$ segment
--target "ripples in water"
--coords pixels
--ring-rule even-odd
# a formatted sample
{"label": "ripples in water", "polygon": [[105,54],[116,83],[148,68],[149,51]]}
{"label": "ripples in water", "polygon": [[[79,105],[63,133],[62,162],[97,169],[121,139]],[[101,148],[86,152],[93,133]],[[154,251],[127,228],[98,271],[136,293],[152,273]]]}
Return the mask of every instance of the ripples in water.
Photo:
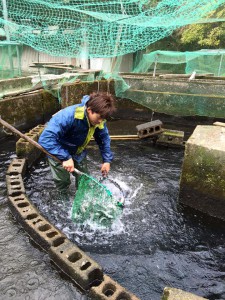
{"label": "ripples in water", "polygon": [[[212,226],[211,222],[205,223],[200,215],[192,212],[187,214],[178,204],[179,182],[180,173],[183,157],[183,150],[154,147],[147,141],[137,141],[117,142],[113,141],[111,146],[115,154],[115,159],[110,174],[111,178],[117,181],[126,191],[125,207],[121,216],[110,228],[102,228],[91,223],[80,225],[71,222],[71,209],[75,191],[73,178],[70,201],[67,203],[58,201],[50,172],[45,160],[40,161],[31,171],[26,180],[26,189],[32,201],[37,205],[41,212],[82,249],[103,266],[105,272],[143,300],[153,300],[160,299],[164,286],[171,286],[185,290],[210,299],[225,299],[224,268],[223,254],[225,250],[224,229]],[[91,176],[98,178],[101,158],[96,155],[98,149],[94,146],[90,146],[88,158]]]}

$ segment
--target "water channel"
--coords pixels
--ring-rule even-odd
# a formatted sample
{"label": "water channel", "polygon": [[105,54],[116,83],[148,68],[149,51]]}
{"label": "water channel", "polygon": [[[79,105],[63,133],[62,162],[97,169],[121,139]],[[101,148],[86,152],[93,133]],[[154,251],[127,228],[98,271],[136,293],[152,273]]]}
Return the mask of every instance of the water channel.
{"label": "water channel", "polygon": [[[125,207],[121,216],[110,229],[99,228],[91,224],[82,226],[73,223],[70,218],[71,210],[71,204],[75,191],[73,183],[71,187],[71,203],[62,203],[57,198],[49,168],[44,157],[40,159],[28,172],[25,179],[25,185],[28,196],[41,212],[45,216],[91,257],[103,267],[105,273],[143,300],[160,300],[164,286],[176,287],[203,297],[213,300],[225,299],[225,269],[224,256],[225,252],[224,225],[220,221],[216,224],[209,218],[204,218],[196,212],[184,210],[178,203],[179,181],[184,152],[183,148],[178,149],[153,145],[150,140],[112,141],[112,149],[115,154],[115,159],[111,170],[110,177],[117,181],[126,193]],[[55,270],[46,254],[32,244],[24,231],[17,222],[13,219],[7,206],[7,201],[5,179],[5,173],[10,162],[15,155],[15,138],[12,137],[4,140],[0,147],[0,183],[1,187],[0,198],[1,264],[0,299],[73,299],[82,300],[87,299],[71,282],[65,279]],[[89,148],[89,169],[93,177],[99,178],[100,155],[93,141]],[[134,133],[125,128],[134,128],[135,124],[126,127],[120,123],[121,134]]]}

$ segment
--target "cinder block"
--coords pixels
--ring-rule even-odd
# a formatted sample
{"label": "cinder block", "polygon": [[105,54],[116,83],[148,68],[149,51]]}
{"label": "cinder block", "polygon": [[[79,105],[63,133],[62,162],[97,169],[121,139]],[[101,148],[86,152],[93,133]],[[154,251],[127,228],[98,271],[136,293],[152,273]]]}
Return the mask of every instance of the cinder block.
{"label": "cinder block", "polygon": [[26,230],[33,240],[46,251],[54,244],[56,240],[60,239],[65,240],[66,236],[54,226],[37,211],[38,212],[31,212],[29,213],[24,221],[24,226]]}
{"label": "cinder block", "polygon": [[38,148],[33,148],[35,149],[30,150],[26,155],[27,166],[30,167],[34,164],[35,161],[39,158],[42,153]]}
{"label": "cinder block", "polygon": [[133,294],[128,291],[113,280],[108,276],[104,274],[103,281],[97,286],[92,286],[90,290],[89,295],[92,300],[121,300],[141,300]]}
{"label": "cinder block", "polygon": [[157,144],[175,146],[184,146],[184,132],[182,131],[173,130],[167,129],[163,129],[163,132],[159,135],[157,140],[156,141]]}
{"label": "cinder block", "polygon": [[6,173],[8,175],[14,175],[21,174],[23,177],[26,171],[26,161],[27,160],[23,159],[14,158],[10,164]]}
{"label": "cinder block", "polygon": [[[34,145],[22,138],[21,138],[17,141],[16,146],[16,151],[17,157],[22,158],[26,158],[28,167],[30,167],[40,156],[42,152]],[[38,126],[33,129],[28,133],[24,134],[29,137],[34,141],[37,142],[40,135],[44,128],[44,126],[39,125],[39,128]]]}
{"label": "cinder block", "polygon": [[[16,153],[18,158],[26,158],[28,156],[29,152],[37,148],[32,144],[26,140],[22,138],[21,138],[17,141],[16,146]],[[29,136],[28,137],[36,142],[38,141],[38,134],[36,133],[26,133],[25,136]]]}
{"label": "cinder block", "polygon": [[31,134],[37,134],[38,138],[39,138],[39,137],[43,131],[45,127],[45,125],[39,125],[33,128],[33,129],[28,132]]}
{"label": "cinder block", "polygon": [[49,255],[55,264],[84,290],[89,289],[94,283],[102,281],[103,275],[102,268],[93,260],[71,242],[67,239],[59,239],[55,241],[49,251]]}
{"label": "cinder block", "polygon": [[25,190],[22,177],[21,174],[18,174],[14,175],[6,175],[6,180],[7,190],[8,196],[15,196],[26,193],[25,192]]}
{"label": "cinder block", "polygon": [[[36,148],[35,146],[26,140],[22,138],[20,138],[16,143],[16,153],[19,158],[21,158],[26,157],[27,153],[28,153],[35,148]],[[31,139],[36,142],[38,141],[38,134],[36,133],[26,133],[25,136],[27,136]]]}
{"label": "cinder block", "polygon": [[138,130],[137,134],[139,138],[144,138],[157,135],[161,133],[162,131],[162,122],[160,120],[157,120],[153,121],[139,125],[136,126],[137,132]]}
{"label": "cinder block", "polygon": [[31,215],[38,215],[38,210],[31,204],[29,200],[25,194],[19,194],[21,195],[13,196],[9,196],[8,199],[10,208],[12,212],[18,220],[22,221],[29,217]]}

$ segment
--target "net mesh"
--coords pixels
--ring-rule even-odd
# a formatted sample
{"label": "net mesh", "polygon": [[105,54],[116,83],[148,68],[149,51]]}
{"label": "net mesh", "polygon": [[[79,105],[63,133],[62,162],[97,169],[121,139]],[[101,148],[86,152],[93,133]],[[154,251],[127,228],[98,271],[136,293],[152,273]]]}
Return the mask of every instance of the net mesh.
{"label": "net mesh", "polygon": [[105,186],[92,177],[86,174],[80,176],[78,189],[76,193],[72,209],[72,219],[75,223],[82,224],[86,222],[91,222],[104,227],[108,227],[120,216],[121,212],[121,208],[118,204],[118,199],[115,198],[110,190]]}
{"label": "net mesh", "polygon": [[1,42],[0,43],[0,79],[3,78],[8,79],[6,78],[11,78],[22,75],[21,74],[21,61],[22,45],[20,45],[14,42],[7,42],[3,41]]}
{"label": "net mesh", "polygon": [[[189,52],[157,51],[138,57],[139,54],[151,44],[168,36],[175,30],[189,24],[225,21],[221,14],[217,16],[216,10],[224,7],[225,0],[118,0],[102,1],[83,0],[1,0],[0,5],[1,10],[0,19],[0,38],[3,31],[7,42],[1,49],[0,71],[5,74],[0,78],[10,78],[15,76],[15,60],[16,56],[20,65],[21,56],[16,45],[27,45],[38,51],[57,57],[78,58],[88,63],[96,62],[98,58],[104,58],[101,68],[106,72],[99,75],[99,80],[104,76],[105,79],[115,79],[115,96],[128,98],[154,110],[164,112],[164,105],[155,108],[149,101],[150,97],[145,94],[134,94],[129,88],[129,82],[125,81],[121,76],[124,54],[133,53],[133,60],[129,61],[128,72],[141,73],[166,73],[207,73],[217,76],[225,76],[225,66],[224,51],[199,51]],[[60,100],[60,87],[63,82],[58,84],[58,90],[49,87],[41,75],[40,80],[44,88],[56,95]],[[85,79],[89,81],[98,80],[95,75],[91,74]],[[207,116],[208,112],[202,111],[193,113]],[[109,64],[106,71],[104,70],[106,60]],[[187,100],[179,98],[179,104]],[[75,81],[76,75],[69,80]],[[140,89],[139,85],[134,89]]]}
{"label": "net mesh", "polygon": [[0,17],[0,27],[5,28],[6,34],[12,41],[28,45],[37,50],[45,52],[54,56],[79,57],[113,57],[135,52],[169,35],[176,29],[185,25],[200,22],[205,19],[208,13],[216,9],[221,5],[225,3],[225,0],[164,0],[160,1],[138,0],[113,0],[109,1],[75,0],[5,0],[0,3],[2,14]]}
{"label": "net mesh", "polygon": [[175,51],[160,51],[160,50],[145,54],[143,56],[139,63],[133,71],[135,73],[160,73],[164,72],[171,73],[180,73],[191,74],[195,72],[199,74],[208,73],[214,76],[225,76],[225,50],[209,50],[204,50],[188,52],[190,51],[183,52]]}

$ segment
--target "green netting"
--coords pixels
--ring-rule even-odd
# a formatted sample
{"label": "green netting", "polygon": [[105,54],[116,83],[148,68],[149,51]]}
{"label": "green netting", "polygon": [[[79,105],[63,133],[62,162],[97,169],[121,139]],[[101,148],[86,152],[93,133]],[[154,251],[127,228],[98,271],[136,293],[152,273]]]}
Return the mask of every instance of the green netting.
{"label": "green netting", "polygon": [[156,74],[161,72],[174,73],[181,73],[192,74],[194,71],[197,74],[208,73],[214,76],[225,76],[225,50],[203,50],[190,52],[188,51],[184,52],[172,51],[162,51],[158,50],[148,54],[144,54],[142,59],[138,65],[133,71],[136,73],[143,73],[152,72]]}
{"label": "green netting", "polygon": [[115,198],[109,189],[105,186],[100,183],[92,177],[85,174],[80,176],[78,189],[76,193],[72,209],[72,219],[75,223],[82,224],[86,222],[91,222],[101,226],[108,227],[118,218],[121,213],[121,208],[118,204],[118,199]]}
{"label": "green netting", "polygon": [[6,32],[6,36],[12,41],[28,45],[37,50],[45,52],[54,56],[81,57],[113,57],[135,52],[169,35],[176,29],[185,25],[200,22],[206,19],[207,14],[225,3],[225,0],[164,0],[160,1],[140,0],[113,0],[109,1],[75,0],[3,0],[0,5],[2,12],[2,16],[0,16],[0,27],[4,28]]}
{"label": "green netting", "polygon": [[22,45],[20,45],[14,42],[9,42],[4,41],[0,42],[0,79],[5,79],[14,77],[19,76],[21,76],[21,63]]}

